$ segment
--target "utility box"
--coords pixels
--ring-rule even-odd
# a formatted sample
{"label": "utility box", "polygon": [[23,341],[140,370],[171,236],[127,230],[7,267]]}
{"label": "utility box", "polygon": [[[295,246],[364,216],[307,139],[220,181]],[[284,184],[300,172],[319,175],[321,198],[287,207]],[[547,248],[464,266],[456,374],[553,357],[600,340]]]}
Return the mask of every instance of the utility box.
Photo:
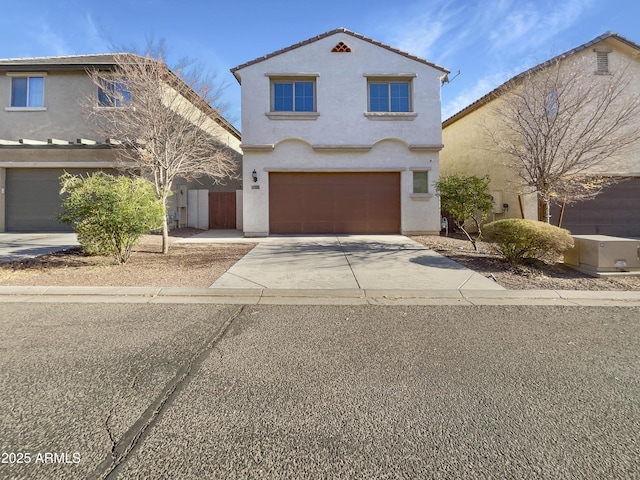
{"label": "utility box", "polygon": [[566,264],[582,272],[595,276],[621,274],[640,274],[640,240],[602,235],[573,235],[574,247],[565,253],[564,260]]}

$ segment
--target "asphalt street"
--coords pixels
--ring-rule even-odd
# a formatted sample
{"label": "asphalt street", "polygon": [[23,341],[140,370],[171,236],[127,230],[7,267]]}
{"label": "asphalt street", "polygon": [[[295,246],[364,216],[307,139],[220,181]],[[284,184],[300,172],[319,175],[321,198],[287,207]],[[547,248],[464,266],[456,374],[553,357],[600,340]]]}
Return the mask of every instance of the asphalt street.
{"label": "asphalt street", "polygon": [[640,466],[640,307],[486,306],[320,306],[132,304],[3,303],[0,318],[0,478],[222,478],[581,478],[637,478]]}

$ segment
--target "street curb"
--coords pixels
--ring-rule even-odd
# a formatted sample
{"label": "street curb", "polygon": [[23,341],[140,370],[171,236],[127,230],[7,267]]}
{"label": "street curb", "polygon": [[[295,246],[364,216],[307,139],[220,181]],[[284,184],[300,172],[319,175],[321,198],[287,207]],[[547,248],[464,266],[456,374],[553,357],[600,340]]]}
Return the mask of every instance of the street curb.
{"label": "street curb", "polygon": [[0,303],[18,302],[113,303],[187,303],[252,304],[353,305],[545,305],[570,306],[640,306],[640,291],[590,291],[568,290],[474,290],[470,289],[450,290],[372,290],[350,289],[282,289],[250,288],[244,289],[228,288],[146,287],[81,287],[43,286],[0,286]]}

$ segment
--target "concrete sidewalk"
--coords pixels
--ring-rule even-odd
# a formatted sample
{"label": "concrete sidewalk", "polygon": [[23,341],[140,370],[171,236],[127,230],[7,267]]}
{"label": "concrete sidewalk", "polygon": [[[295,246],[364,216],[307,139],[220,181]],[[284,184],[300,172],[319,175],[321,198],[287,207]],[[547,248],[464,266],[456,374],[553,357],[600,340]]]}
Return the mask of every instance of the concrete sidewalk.
{"label": "concrete sidewalk", "polygon": [[[210,231],[182,240],[177,243],[260,243],[251,252],[232,267],[209,288],[157,287],[71,287],[49,286],[0,286],[0,303],[11,302],[39,303],[44,302],[67,303],[193,303],[262,305],[266,304],[337,305],[489,305],[640,306],[640,291],[591,291],[507,290],[490,280],[403,236],[344,236],[243,238],[239,231]],[[74,242],[73,234],[50,234]],[[18,242],[20,234],[3,234],[12,236],[25,251],[28,247]],[[48,248],[64,248],[64,242]],[[37,241],[38,235],[25,234]]]}
{"label": "concrete sidewalk", "polygon": [[194,304],[283,305],[488,305],[545,305],[568,306],[613,306],[640,307],[640,292],[632,291],[523,290],[382,290],[342,289],[282,289],[248,288],[239,289],[225,288],[139,287],[114,287],[0,286],[0,303],[139,303],[156,304],[161,303]]}

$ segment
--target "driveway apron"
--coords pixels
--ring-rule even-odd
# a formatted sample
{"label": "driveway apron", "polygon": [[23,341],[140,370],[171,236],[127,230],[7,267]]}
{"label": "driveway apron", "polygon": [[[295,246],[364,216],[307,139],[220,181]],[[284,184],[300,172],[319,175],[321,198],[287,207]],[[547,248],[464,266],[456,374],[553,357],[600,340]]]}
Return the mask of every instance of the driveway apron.
{"label": "driveway apron", "polygon": [[256,247],[232,267],[210,287],[217,288],[317,289],[436,290],[480,289],[487,290],[502,290],[503,288],[491,280],[459,264],[404,236],[398,235],[341,235],[337,236],[297,237],[269,237],[260,241]]}
{"label": "driveway apron", "polygon": [[0,233],[0,263],[18,260],[22,260],[33,257],[71,248],[78,246],[77,237],[75,233]]}

